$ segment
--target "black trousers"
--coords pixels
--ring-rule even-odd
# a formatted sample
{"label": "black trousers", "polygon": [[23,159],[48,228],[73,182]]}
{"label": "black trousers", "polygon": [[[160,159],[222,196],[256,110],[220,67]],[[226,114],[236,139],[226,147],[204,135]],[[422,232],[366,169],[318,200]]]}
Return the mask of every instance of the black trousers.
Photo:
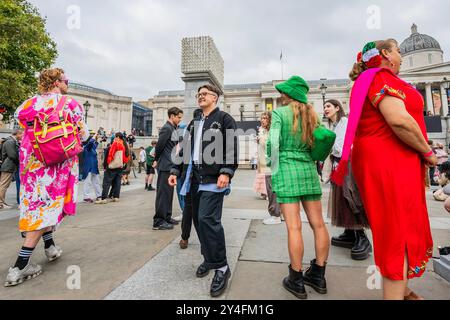
{"label": "black trousers", "polygon": [[[181,227],[182,233],[181,238],[186,241],[189,240],[191,232],[193,219],[192,197],[188,194],[185,198],[184,202],[184,206],[182,216]],[[190,200],[187,200],[188,197],[190,197]],[[198,229],[197,231],[196,229],[197,233],[198,235]]]}
{"label": "black trousers", "polygon": [[123,169],[119,168],[121,169],[107,169],[105,172],[103,180],[102,193],[102,198],[103,200],[108,198],[108,194],[110,190],[111,186],[112,188],[113,195],[112,193],[113,198],[119,198],[120,196],[121,185],[122,173]]}
{"label": "black trousers", "polygon": [[[201,253],[204,258],[204,263],[207,268],[212,269],[218,269],[227,265],[225,237],[222,222],[221,222],[224,197],[224,193],[219,193],[204,191],[198,191],[199,187],[198,183],[191,184],[190,192],[186,195],[185,210],[183,213],[183,222],[185,219],[185,224],[182,228],[184,234],[187,229],[188,221],[188,215],[192,215],[192,220],[200,241],[201,247]],[[185,233],[182,237],[187,235]]]}
{"label": "black trousers", "polygon": [[173,201],[174,187],[169,186],[168,180],[170,176],[170,173],[165,171],[158,171],[157,186],[157,192],[155,204],[155,215],[153,219],[154,220],[153,224],[155,228],[160,225],[165,221],[168,222],[172,219],[172,205]]}

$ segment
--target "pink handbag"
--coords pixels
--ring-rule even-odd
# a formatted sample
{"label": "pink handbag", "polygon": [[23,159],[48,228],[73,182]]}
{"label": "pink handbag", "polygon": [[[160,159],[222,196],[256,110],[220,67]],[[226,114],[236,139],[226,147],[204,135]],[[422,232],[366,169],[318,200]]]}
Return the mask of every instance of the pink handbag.
{"label": "pink handbag", "polygon": [[63,96],[58,103],[56,107],[49,108],[45,111],[37,112],[34,108],[30,108],[20,111],[18,117],[21,122],[26,124],[26,129],[25,133],[28,137],[33,147],[33,153],[36,159],[48,166],[50,166],[61,163],[79,154],[82,150],[81,144],[76,123],[73,121],[71,113],[64,109],[68,97]]}

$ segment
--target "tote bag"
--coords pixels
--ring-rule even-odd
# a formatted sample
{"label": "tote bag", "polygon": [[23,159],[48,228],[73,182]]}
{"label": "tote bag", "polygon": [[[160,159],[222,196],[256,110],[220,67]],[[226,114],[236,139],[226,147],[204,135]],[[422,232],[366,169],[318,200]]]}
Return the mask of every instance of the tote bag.
{"label": "tote bag", "polygon": [[109,169],[116,169],[123,168],[124,165],[123,160],[123,151],[117,151],[114,155],[114,157],[110,164],[108,166]]}

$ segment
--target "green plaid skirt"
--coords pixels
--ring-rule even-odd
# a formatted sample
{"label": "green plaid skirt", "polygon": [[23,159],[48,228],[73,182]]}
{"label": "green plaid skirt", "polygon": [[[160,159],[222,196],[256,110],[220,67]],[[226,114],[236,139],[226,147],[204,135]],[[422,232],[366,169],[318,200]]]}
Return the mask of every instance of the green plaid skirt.
{"label": "green plaid skirt", "polygon": [[285,198],[298,197],[313,196],[314,199],[321,198],[322,192],[320,182],[315,163],[312,161],[290,161],[281,157],[279,167],[272,172],[272,187],[278,198]]}

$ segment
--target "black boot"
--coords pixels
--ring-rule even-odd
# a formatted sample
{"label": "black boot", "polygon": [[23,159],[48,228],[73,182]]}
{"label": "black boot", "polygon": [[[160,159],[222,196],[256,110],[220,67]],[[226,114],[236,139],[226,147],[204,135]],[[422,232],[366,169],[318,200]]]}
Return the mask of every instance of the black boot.
{"label": "black boot", "polygon": [[317,292],[321,294],[326,294],[327,292],[327,288],[325,276],[325,272],[326,266],[320,266],[316,264],[316,259],[315,259],[311,261],[310,267],[306,271],[304,275],[304,284],[310,286]]}
{"label": "black boot", "polygon": [[354,246],[351,250],[351,258],[354,260],[364,260],[368,258],[370,253],[372,252],[372,246],[364,230],[356,230],[355,232],[356,236],[356,240]]}
{"label": "black boot", "polygon": [[283,287],[290,292],[300,299],[307,299],[307,294],[304,286],[303,277],[303,273],[302,271],[296,272],[298,271],[293,270],[291,266],[289,266],[289,276],[283,279]]}
{"label": "black boot", "polygon": [[351,249],[354,245],[356,240],[355,230],[345,229],[344,233],[336,237],[332,237],[331,242],[332,245],[338,247],[342,247]]}
{"label": "black boot", "polygon": [[146,183],[145,186],[145,190],[149,189],[148,188],[148,183]]}

